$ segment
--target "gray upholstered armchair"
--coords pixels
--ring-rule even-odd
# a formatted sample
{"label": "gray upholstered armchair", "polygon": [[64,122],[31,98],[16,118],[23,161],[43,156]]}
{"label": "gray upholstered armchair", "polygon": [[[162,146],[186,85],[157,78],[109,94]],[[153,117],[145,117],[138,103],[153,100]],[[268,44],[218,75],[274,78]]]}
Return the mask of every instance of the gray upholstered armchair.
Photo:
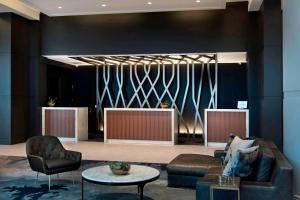
{"label": "gray upholstered armchair", "polygon": [[49,176],[49,189],[50,191],[51,179],[51,174],[57,174],[70,171],[74,171],[80,168],[81,162],[81,153],[72,151],[65,150],[57,137],[51,136],[37,136],[28,139],[26,143],[26,152],[29,163],[32,170],[37,172],[37,179],[39,173],[43,173]]}

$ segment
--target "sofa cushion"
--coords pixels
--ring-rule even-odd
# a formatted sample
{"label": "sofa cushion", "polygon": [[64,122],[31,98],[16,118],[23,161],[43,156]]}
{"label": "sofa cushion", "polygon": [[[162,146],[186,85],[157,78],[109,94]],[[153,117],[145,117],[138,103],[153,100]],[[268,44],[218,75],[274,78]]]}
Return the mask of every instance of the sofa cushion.
{"label": "sofa cushion", "polygon": [[247,177],[251,175],[254,167],[255,161],[257,160],[258,156],[258,150],[259,146],[254,146],[256,147],[253,147],[245,149],[240,149],[235,152],[232,157],[232,158],[227,164],[223,172],[223,175],[228,176],[232,175],[233,172],[235,176],[242,177]]}
{"label": "sofa cushion", "polygon": [[255,181],[260,182],[266,182],[270,181],[271,173],[272,175],[275,159],[275,157],[271,149],[267,148],[262,148],[260,154],[258,161],[256,164],[256,167],[254,172],[255,180]]}
{"label": "sofa cushion", "polygon": [[173,174],[191,176],[196,176],[200,177],[204,176],[207,171],[210,167],[219,166],[221,165],[221,160],[217,158],[215,158],[211,156],[196,154],[181,154],[174,159],[168,164],[167,169],[168,174]]}
{"label": "sofa cushion", "polygon": [[251,147],[255,141],[256,140],[246,139],[244,140],[240,138],[237,136],[236,135],[231,143],[226,155],[225,160],[225,162],[228,162],[231,158],[234,153],[239,149],[245,149]]}
{"label": "sofa cushion", "polygon": [[77,162],[73,160],[65,159],[49,159],[51,160],[46,160],[46,165],[48,168],[49,169],[65,168],[75,165],[77,165]]}

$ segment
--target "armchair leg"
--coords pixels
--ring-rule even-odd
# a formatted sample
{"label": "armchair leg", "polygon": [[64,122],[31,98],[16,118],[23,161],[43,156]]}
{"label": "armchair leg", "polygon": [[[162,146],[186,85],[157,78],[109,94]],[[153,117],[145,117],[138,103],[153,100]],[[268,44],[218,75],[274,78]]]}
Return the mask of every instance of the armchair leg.
{"label": "armchair leg", "polygon": [[37,185],[39,174],[39,172],[37,172],[36,179],[36,183]]}
{"label": "armchair leg", "polygon": [[48,175],[48,183],[49,191],[50,193],[51,185],[51,175]]}
{"label": "armchair leg", "polygon": [[71,171],[73,184],[73,186],[75,182],[74,177],[74,173],[75,172]]}

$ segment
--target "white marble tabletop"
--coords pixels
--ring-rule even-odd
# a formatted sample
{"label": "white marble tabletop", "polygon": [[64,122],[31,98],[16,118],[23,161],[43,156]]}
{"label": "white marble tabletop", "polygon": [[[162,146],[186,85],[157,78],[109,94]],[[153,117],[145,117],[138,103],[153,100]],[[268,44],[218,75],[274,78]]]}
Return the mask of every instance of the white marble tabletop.
{"label": "white marble tabletop", "polygon": [[104,165],[106,166],[100,166],[91,168],[83,171],[82,173],[82,177],[86,180],[100,183],[109,184],[129,184],[142,182],[146,182],[159,177],[160,173],[157,169],[151,167],[140,165],[131,165],[130,169],[129,174],[125,175],[117,175],[113,174],[108,165]]}

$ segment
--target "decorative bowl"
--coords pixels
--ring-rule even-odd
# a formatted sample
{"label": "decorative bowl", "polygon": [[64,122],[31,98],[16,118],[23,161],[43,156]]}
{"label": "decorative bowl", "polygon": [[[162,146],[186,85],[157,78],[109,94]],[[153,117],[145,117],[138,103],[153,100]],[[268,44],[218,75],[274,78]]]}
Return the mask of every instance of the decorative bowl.
{"label": "decorative bowl", "polygon": [[48,103],[49,108],[50,107],[54,107],[55,105],[55,103]]}
{"label": "decorative bowl", "polygon": [[118,175],[127,175],[129,173],[130,169],[130,164],[122,162],[113,162],[109,164],[109,166],[113,174]]}
{"label": "decorative bowl", "polygon": [[169,108],[169,104],[165,103],[161,103],[160,106],[162,108]]}

